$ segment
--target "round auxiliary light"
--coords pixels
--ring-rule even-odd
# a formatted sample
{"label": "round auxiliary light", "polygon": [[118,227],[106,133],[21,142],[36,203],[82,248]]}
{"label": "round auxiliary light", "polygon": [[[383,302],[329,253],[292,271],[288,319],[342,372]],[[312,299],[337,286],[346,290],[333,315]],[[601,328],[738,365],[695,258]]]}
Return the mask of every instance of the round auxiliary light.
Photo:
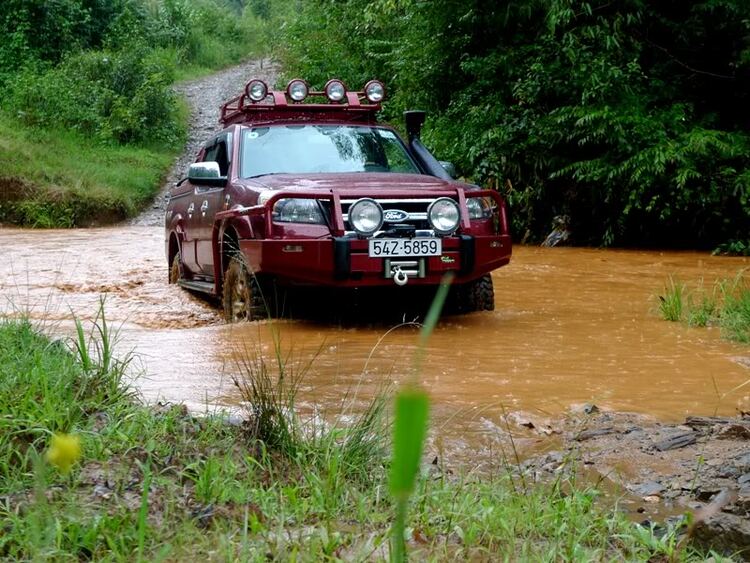
{"label": "round auxiliary light", "polygon": [[335,102],[339,102],[343,100],[346,94],[346,88],[343,82],[336,79],[332,79],[327,82],[324,88],[325,94],[330,101]]}
{"label": "round auxiliary light", "polygon": [[362,198],[353,203],[348,210],[348,220],[350,224],[359,235],[364,236],[372,235],[379,230],[383,223],[383,212],[381,206],[374,200],[370,198]]}
{"label": "round auxiliary light", "polygon": [[427,213],[429,223],[436,232],[441,235],[449,235],[456,231],[459,225],[460,215],[457,203],[453,200],[446,197],[436,199],[429,207]]}
{"label": "round auxiliary light", "polygon": [[245,92],[247,97],[254,102],[259,102],[265,99],[268,93],[268,88],[266,84],[262,80],[254,79],[247,83],[245,88]]}
{"label": "round auxiliary light", "polygon": [[384,85],[380,82],[376,80],[370,80],[365,86],[364,90],[366,98],[372,103],[379,103],[384,99],[385,95],[385,90]]}
{"label": "round auxiliary light", "polygon": [[297,102],[301,102],[307,97],[309,90],[307,83],[303,80],[299,79],[294,79],[289,82],[287,88],[287,94],[293,101]]}

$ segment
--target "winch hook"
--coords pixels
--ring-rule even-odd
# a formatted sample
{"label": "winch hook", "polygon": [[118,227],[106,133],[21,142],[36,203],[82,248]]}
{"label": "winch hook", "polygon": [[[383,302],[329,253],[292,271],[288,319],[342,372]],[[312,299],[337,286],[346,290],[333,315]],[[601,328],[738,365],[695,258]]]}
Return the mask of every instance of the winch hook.
{"label": "winch hook", "polygon": [[395,266],[392,271],[395,284],[399,286],[403,286],[407,284],[408,280],[407,274],[398,266]]}

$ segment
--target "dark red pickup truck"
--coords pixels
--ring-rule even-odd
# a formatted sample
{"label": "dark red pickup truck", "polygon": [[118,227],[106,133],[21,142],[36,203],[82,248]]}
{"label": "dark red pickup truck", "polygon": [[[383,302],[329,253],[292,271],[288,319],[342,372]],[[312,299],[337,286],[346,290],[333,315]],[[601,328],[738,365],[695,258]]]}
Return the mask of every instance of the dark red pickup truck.
{"label": "dark red pickup truck", "polygon": [[322,92],[312,92],[303,80],[292,80],[285,91],[271,91],[261,80],[250,80],[242,94],[224,105],[220,122],[225,127],[205,144],[184,180],[171,189],[166,216],[166,247],[171,283],[221,297],[226,318],[230,321],[266,316],[273,309],[263,299],[265,287],[321,286],[326,287],[418,286],[435,288],[448,271],[455,273],[452,291],[461,312],[494,309],[491,271],[510,262],[511,246],[504,200],[497,193],[453,180],[442,164],[422,145],[419,136],[425,113],[406,112],[407,143],[393,129],[376,121],[385,92],[382,84],[371,80],[362,91],[349,91],[340,80],[330,80]]}

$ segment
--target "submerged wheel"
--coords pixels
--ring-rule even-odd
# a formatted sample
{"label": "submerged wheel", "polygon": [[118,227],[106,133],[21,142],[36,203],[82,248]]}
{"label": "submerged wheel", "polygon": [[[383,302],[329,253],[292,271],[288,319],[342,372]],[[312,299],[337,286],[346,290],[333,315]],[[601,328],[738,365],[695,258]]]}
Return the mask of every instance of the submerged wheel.
{"label": "submerged wheel", "polygon": [[170,266],[169,275],[169,283],[174,284],[178,283],[182,276],[182,270],[181,257],[178,251],[173,258]]}
{"label": "submerged wheel", "polygon": [[259,290],[256,278],[249,271],[240,257],[233,257],[230,261],[224,276],[222,301],[225,321],[229,323],[254,320],[267,317],[268,312]]}
{"label": "submerged wheel", "polygon": [[492,311],[495,307],[493,282],[490,273],[468,283],[459,285],[454,287],[455,293],[454,297],[455,309],[460,313],[468,313],[478,311]]}

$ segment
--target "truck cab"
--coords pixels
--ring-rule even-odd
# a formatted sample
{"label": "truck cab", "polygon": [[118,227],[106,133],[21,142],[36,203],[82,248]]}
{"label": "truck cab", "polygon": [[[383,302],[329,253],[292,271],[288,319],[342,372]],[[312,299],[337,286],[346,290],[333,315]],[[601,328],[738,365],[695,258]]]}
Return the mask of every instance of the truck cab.
{"label": "truck cab", "polygon": [[273,310],[263,296],[268,283],[281,287],[305,286],[338,288],[419,286],[427,290],[440,284],[448,272],[454,278],[452,291],[463,312],[494,309],[494,295],[490,272],[510,262],[511,247],[505,203],[498,193],[454,180],[419,140],[424,112],[406,112],[407,140],[376,118],[386,91],[379,81],[369,81],[361,91],[351,91],[339,80],[330,80],[320,92],[311,91],[305,80],[291,80],[285,91],[271,91],[260,79],[247,82],[243,93],[222,106],[221,121],[223,129],[208,140],[189,169],[187,178],[170,190],[165,222],[170,283],[221,297],[226,320],[235,321],[265,316]]}

